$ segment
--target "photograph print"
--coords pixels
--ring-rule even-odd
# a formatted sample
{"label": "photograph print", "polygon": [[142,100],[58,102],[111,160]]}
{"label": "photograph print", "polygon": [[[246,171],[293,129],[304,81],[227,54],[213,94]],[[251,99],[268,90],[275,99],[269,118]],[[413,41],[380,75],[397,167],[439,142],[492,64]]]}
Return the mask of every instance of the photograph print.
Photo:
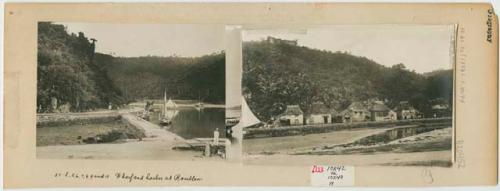
{"label": "photograph print", "polygon": [[38,22],[38,26],[36,151],[36,158],[62,159],[187,160],[224,160],[227,141],[225,137],[225,72],[224,25],[128,24],[90,23]]}
{"label": "photograph print", "polygon": [[453,99],[456,27],[451,25],[343,25],[336,26],[313,27],[302,29],[265,29],[247,30],[242,33],[243,69],[242,94],[245,100],[242,105],[242,111],[250,110],[255,123],[244,128],[243,141],[243,159],[247,164],[268,165],[303,165],[326,164],[367,165],[407,166],[431,166],[448,167],[452,166],[453,128]]}

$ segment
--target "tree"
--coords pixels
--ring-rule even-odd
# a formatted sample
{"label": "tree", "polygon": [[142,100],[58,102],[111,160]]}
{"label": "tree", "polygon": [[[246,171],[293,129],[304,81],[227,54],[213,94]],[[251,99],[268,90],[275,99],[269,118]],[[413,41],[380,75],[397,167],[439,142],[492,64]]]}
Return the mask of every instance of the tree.
{"label": "tree", "polygon": [[293,45],[277,41],[273,43],[265,41],[243,42],[243,94],[252,110],[257,117],[264,121],[280,115],[283,111],[279,109],[287,105],[298,104],[305,113],[309,113],[313,103],[320,102],[331,108],[339,111],[344,110],[353,101],[382,100],[387,101],[387,105],[392,108],[402,101],[408,101],[419,110],[424,111],[432,106],[429,100],[437,98],[443,98],[452,101],[452,71],[448,70],[448,75],[430,77],[430,74],[421,74],[408,70],[404,64],[400,63],[390,67],[386,67],[364,57],[355,56],[345,52],[332,52]]}

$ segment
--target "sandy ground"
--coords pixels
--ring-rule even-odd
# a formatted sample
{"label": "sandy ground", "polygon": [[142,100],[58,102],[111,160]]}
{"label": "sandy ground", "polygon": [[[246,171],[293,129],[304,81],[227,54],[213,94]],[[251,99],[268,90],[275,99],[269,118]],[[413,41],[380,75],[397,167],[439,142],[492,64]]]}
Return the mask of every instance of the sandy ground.
{"label": "sandy ground", "polygon": [[429,142],[438,141],[443,138],[447,138],[451,139],[452,137],[452,128],[443,128],[445,129],[440,129],[428,132],[423,133],[413,136],[407,137],[389,142],[388,144],[403,144],[416,143]]}
{"label": "sandy ground", "polygon": [[141,135],[140,131],[134,127],[128,126],[119,120],[113,122],[93,124],[80,124],[60,126],[46,127],[36,129],[36,146],[63,145],[75,145],[84,144],[83,139],[90,137],[94,137],[100,135],[104,135],[109,133],[113,131],[118,131],[123,133],[127,133],[134,134],[138,136]]}
{"label": "sandy ground", "polygon": [[[342,145],[353,142],[361,138],[386,131],[393,128],[384,128],[382,129],[363,129],[336,131],[336,132],[298,136],[262,138],[244,140],[243,147],[244,152],[243,157],[245,163],[257,165],[302,165],[325,164],[371,165],[412,165],[439,166],[446,167],[450,165],[452,157],[451,150],[442,150],[440,147],[433,151],[434,143],[442,143],[451,142],[451,128],[440,129],[401,139],[386,144],[382,144],[368,147],[394,147],[398,148],[403,146],[424,147],[433,147],[428,150],[420,152],[396,152],[392,151],[388,152],[383,151],[364,153],[365,152],[337,154],[309,154],[293,155],[305,151],[312,151],[320,153],[323,152],[322,146]],[[359,148],[363,151],[364,145]],[[328,149],[323,151],[328,152]]]}
{"label": "sandy ground", "polygon": [[326,164],[324,165],[332,164],[361,165],[417,165],[422,163],[422,161],[451,161],[451,153],[448,149],[447,151],[436,151],[412,153],[387,153],[364,155],[360,154],[352,155],[289,155],[285,154],[265,155],[244,155],[243,158],[246,164],[257,165],[303,165]]}
{"label": "sandy ground", "polygon": [[326,145],[330,146],[349,143],[364,137],[382,132],[387,130],[390,128],[364,128],[362,129],[354,129],[350,130],[336,131],[328,133],[301,135],[297,136],[277,137],[266,138],[246,139],[243,142],[243,152],[251,154],[258,154],[263,152],[280,153],[285,153],[293,151],[311,149],[320,145]]}
{"label": "sandy ground", "polygon": [[45,146],[37,147],[37,158],[44,158],[59,159],[63,158],[84,159],[141,159],[146,160],[150,159],[159,160],[222,160],[221,158],[217,157],[206,158],[202,157],[203,152],[173,150],[172,147],[185,144],[185,140],[177,135],[162,129],[158,126],[143,120],[130,114],[124,114],[123,119],[127,120],[131,123],[141,127],[145,130],[146,138],[142,139],[142,141],[130,140],[124,143],[96,144],[77,145],[57,146]]}

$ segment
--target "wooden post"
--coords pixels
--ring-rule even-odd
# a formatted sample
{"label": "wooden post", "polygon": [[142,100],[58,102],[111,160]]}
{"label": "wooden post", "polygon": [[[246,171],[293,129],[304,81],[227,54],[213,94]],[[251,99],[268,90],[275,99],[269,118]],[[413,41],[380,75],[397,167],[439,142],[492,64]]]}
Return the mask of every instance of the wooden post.
{"label": "wooden post", "polygon": [[204,154],[206,157],[210,157],[211,153],[210,143],[206,143],[205,146],[205,150]]}

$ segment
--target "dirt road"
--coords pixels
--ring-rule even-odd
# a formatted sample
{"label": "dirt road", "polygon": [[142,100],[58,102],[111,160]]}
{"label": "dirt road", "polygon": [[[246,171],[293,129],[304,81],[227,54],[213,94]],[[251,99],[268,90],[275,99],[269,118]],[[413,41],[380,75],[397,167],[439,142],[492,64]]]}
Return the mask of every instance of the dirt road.
{"label": "dirt road", "polygon": [[364,154],[348,155],[289,155],[285,154],[263,155],[248,155],[246,154],[242,157],[246,164],[253,165],[296,165],[339,164],[343,164],[359,166],[368,165],[421,165],[446,166],[449,161],[451,161],[451,151],[447,150],[447,151],[416,152],[414,153],[386,153],[363,155]]}
{"label": "dirt road", "polygon": [[[451,150],[431,150],[420,152],[382,152],[360,153],[353,154],[349,153],[341,154],[303,154],[297,155],[297,153],[318,152],[324,151],[323,147],[351,143],[361,138],[380,133],[393,128],[377,128],[379,129],[368,128],[364,129],[357,129],[337,131],[328,133],[281,137],[264,138],[248,139],[243,141],[243,159],[247,164],[262,165],[303,165],[326,164],[372,165],[409,165],[440,166],[445,167],[450,165],[452,157]],[[440,142],[451,142],[451,128],[447,128],[442,130],[435,130],[435,131],[402,139],[408,145],[416,147],[422,146],[422,142],[426,144],[428,139]],[[393,147],[402,147],[395,143],[387,144]],[[414,140],[415,144],[410,144],[410,140]],[[334,150],[338,148],[331,148]],[[436,134],[436,136],[430,136]]]}
{"label": "dirt road", "polygon": [[37,158],[44,158],[59,159],[63,158],[72,159],[133,159],[146,160],[150,159],[157,160],[222,160],[218,157],[202,158],[202,153],[193,151],[183,151],[173,150],[172,148],[186,143],[184,139],[156,125],[141,119],[133,114],[126,113],[122,115],[123,119],[137,127],[143,128],[147,137],[140,141],[134,140],[128,140],[124,143],[89,144],[81,145],[69,145],[65,146],[61,145],[55,146],[45,146],[37,147]]}
{"label": "dirt road", "polygon": [[258,154],[262,152],[269,153],[285,153],[293,151],[311,149],[322,145],[329,146],[349,143],[364,137],[382,132],[387,130],[387,128],[366,128],[362,129],[357,129],[337,131],[328,133],[301,135],[295,136],[277,137],[265,138],[247,139],[243,140],[243,148],[245,153],[254,154]]}

